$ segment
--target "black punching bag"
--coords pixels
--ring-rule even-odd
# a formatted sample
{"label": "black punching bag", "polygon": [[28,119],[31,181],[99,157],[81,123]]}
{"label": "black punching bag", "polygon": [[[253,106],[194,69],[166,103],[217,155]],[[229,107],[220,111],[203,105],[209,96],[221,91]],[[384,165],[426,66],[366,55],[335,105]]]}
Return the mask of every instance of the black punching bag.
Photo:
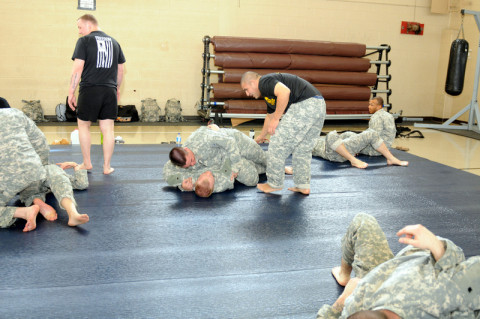
{"label": "black punching bag", "polygon": [[451,46],[446,82],[445,89],[446,93],[451,95],[456,96],[462,93],[464,83],[464,79],[469,46],[467,41],[463,39],[457,39],[452,42]]}

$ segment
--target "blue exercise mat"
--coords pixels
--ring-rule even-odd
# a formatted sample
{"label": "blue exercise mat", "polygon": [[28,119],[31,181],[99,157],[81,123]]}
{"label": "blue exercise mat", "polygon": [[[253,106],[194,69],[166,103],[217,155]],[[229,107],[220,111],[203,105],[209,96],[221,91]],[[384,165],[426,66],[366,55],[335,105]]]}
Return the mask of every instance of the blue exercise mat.
{"label": "blue exercise mat", "polygon": [[[22,234],[23,221],[18,221],[14,227],[0,230],[1,263],[0,274],[0,318],[314,318],[318,309],[325,303],[332,304],[342,291],[330,274],[330,269],[340,263],[340,241],[351,219],[359,212],[370,213],[378,219],[395,254],[401,249],[395,234],[403,225],[421,223],[438,235],[449,238],[464,249],[466,256],[480,255],[480,196],[480,177],[396,150],[391,151],[400,159],[410,161],[409,168],[388,166],[382,157],[359,157],[370,164],[366,170],[353,168],[347,163],[332,163],[316,158],[312,160],[311,196],[305,196],[286,190],[294,184],[291,177],[286,178],[286,188],[276,194],[262,194],[254,187],[239,185],[233,190],[206,199],[168,187],[161,176],[171,145],[116,145],[112,165],[116,171],[108,177],[102,174],[102,147],[95,144],[92,148],[93,171],[89,173],[90,187],[84,191],[74,191],[80,212],[90,215],[90,223],[77,227],[67,227],[67,216],[50,194],[46,201],[57,209],[59,217],[56,222],[47,222],[39,215],[36,230]],[[56,162],[71,160],[82,161],[79,146],[52,146],[51,161]]]}

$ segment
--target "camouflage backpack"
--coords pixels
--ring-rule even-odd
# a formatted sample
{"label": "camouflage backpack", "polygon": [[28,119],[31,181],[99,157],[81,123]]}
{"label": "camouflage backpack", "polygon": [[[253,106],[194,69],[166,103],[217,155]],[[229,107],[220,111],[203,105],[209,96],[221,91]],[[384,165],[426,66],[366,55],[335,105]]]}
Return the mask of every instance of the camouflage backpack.
{"label": "camouflage backpack", "polygon": [[180,101],[175,99],[170,99],[166,102],[165,109],[165,121],[168,122],[180,122],[185,121],[181,113],[182,110]]}
{"label": "camouflage backpack", "polygon": [[39,100],[31,100],[29,101],[23,100],[21,101],[25,104],[22,108],[22,110],[29,118],[35,122],[46,122],[49,121],[45,119],[43,110]]}
{"label": "camouflage backpack", "polygon": [[156,99],[146,98],[146,99],[141,101],[142,103],[141,110],[140,121],[145,122],[156,122],[160,121],[160,115],[161,109],[158,104],[157,105]]}

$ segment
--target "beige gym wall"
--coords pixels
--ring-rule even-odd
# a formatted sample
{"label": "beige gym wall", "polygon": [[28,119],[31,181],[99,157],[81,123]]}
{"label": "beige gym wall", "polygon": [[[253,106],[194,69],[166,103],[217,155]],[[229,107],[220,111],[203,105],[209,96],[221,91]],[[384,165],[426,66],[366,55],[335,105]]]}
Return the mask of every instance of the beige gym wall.
{"label": "beige gym wall", "polygon": [[[200,91],[203,46],[202,40],[205,35],[217,35],[357,42],[375,46],[384,43],[391,45],[391,82],[393,111],[403,110],[405,116],[424,116],[449,117],[450,111],[445,112],[444,82],[449,45],[445,35],[451,29],[459,28],[452,22],[455,14],[434,14],[430,12],[431,0],[202,0],[96,0],[97,10],[92,12],[77,10],[78,0],[1,0],[0,9],[3,14],[0,24],[2,39],[0,43],[0,96],[5,97],[15,108],[22,108],[21,99],[40,99],[47,115],[53,115],[55,106],[65,100],[72,64],[71,57],[78,35],[75,19],[86,13],[93,13],[99,21],[101,29],[119,41],[127,58],[125,79],[122,85],[120,104],[134,104],[140,107],[141,100],[148,97],[156,98],[161,108],[170,97],[181,100],[185,115],[196,115],[195,104],[200,98]],[[425,24],[424,36],[400,34],[400,21],[416,21]],[[479,34],[470,20],[467,36],[475,39]],[[476,40],[472,40],[469,45],[474,51],[469,62],[476,61]],[[466,3],[468,9],[474,9],[467,1],[451,0],[453,6]],[[464,94],[471,95],[468,76]],[[457,113],[456,104],[451,113]]]}

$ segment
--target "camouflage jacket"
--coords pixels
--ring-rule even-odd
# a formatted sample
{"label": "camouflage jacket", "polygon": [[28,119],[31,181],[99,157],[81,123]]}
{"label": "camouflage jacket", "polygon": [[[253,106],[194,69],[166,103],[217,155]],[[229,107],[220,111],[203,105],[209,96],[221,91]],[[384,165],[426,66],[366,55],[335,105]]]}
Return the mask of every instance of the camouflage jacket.
{"label": "camouflage jacket", "polygon": [[369,128],[375,130],[379,135],[382,140],[383,140],[387,147],[391,147],[395,139],[396,135],[396,129],[394,117],[389,113],[382,108],[373,114],[370,119],[369,124]]}
{"label": "camouflage jacket", "polygon": [[212,168],[221,167],[227,157],[231,160],[232,171],[236,173],[238,172],[241,158],[240,150],[233,136],[209,129],[206,127],[201,127],[192,133],[183,146],[188,148],[195,154],[196,162],[193,168],[198,168],[204,166]]}
{"label": "camouflage jacket", "polygon": [[[35,123],[19,110],[10,108],[11,109],[0,109],[0,142],[0,155],[0,182],[2,186],[8,185],[9,189],[14,184],[21,189],[33,182],[45,179],[46,175],[43,166],[48,164],[49,152],[49,148],[45,136],[38,128]],[[21,182],[22,185],[16,185]]]}
{"label": "camouflage jacket", "polygon": [[475,283],[474,291],[480,284],[480,271],[468,272],[468,267],[475,263],[477,268],[480,268],[480,257],[473,257],[466,261],[462,249],[447,239],[438,238],[443,241],[446,249],[441,260],[435,261],[430,251],[407,246],[392,259],[381,264],[368,273],[360,282],[352,294],[346,299],[344,308],[341,313],[334,310],[331,306],[325,305],[318,311],[317,318],[346,318],[350,315],[361,310],[375,310],[384,309],[389,310],[404,318],[479,318],[480,300],[480,293],[472,294],[470,286]]}

